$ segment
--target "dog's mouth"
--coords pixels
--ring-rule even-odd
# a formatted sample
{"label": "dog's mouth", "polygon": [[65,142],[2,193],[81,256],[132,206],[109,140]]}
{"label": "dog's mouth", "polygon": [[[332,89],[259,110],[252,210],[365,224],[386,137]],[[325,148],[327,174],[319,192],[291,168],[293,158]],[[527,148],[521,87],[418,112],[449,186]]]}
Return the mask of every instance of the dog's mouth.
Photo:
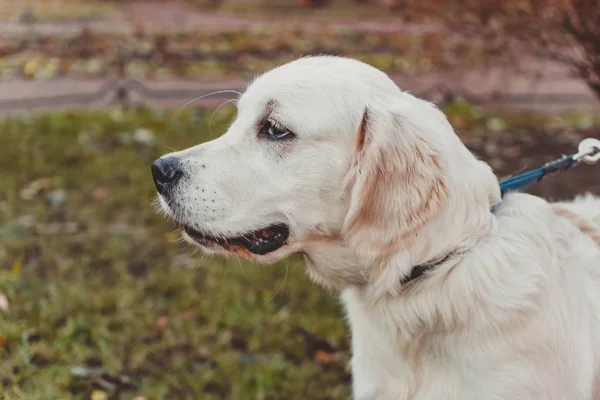
{"label": "dog's mouth", "polygon": [[212,243],[216,244],[229,251],[233,246],[240,246],[254,254],[259,255],[264,255],[272,252],[280,248],[287,243],[289,236],[289,228],[285,225],[274,225],[239,236],[235,237],[216,237],[196,230],[188,226],[183,226],[184,231],[194,240],[203,246]]}

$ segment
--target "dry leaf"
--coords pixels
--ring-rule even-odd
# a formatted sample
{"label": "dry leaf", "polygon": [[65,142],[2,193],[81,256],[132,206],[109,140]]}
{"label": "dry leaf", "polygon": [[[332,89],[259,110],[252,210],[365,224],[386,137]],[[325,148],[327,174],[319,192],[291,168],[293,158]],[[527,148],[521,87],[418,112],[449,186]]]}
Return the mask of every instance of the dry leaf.
{"label": "dry leaf", "polygon": [[38,196],[41,192],[46,191],[52,188],[53,184],[53,180],[50,178],[42,178],[44,179],[39,179],[31,182],[22,189],[21,193],[21,197],[25,200],[30,200]]}
{"label": "dry leaf", "polygon": [[12,266],[12,273],[16,275],[20,275],[22,270],[22,261],[19,257],[19,259],[15,260]]}
{"label": "dry leaf", "polygon": [[103,200],[107,198],[109,193],[107,189],[103,187],[98,187],[97,189],[96,187],[92,193],[92,196],[94,200]]}
{"label": "dry leaf", "polygon": [[168,317],[166,316],[161,316],[156,320],[155,325],[156,328],[161,330],[165,328],[168,322]]}
{"label": "dry leaf", "polygon": [[4,294],[0,292],[0,310],[7,312],[9,309],[9,305],[8,298]]}
{"label": "dry leaf", "polygon": [[90,400],[108,400],[109,397],[107,392],[100,390],[93,390],[90,396]]}
{"label": "dry leaf", "polygon": [[179,241],[180,239],[180,234],[178,230],[174,230],[176,231],[170,231],[165,233],[164,235],[167,242],[171,243],[175,243]]}
{"label": "dry leaf", "polygon": [[327,365],[338,362],[340,358],[339,354],[335,353],[331,353],[321,350],[317,350],[317,351],[314,356],[314,360],[318,363],[322,365]]}

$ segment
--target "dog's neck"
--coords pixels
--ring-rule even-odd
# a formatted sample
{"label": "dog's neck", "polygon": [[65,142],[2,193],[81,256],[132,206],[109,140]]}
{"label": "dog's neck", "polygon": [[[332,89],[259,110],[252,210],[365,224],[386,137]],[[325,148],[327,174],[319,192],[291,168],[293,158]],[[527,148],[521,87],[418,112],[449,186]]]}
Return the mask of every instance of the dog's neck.
{"label": "dog's neck", "polygon": [[313,242],[305,251],[308,273],[315,282],[325,287],[340,290],[351,287],[361,290],[370,301],[376,302],[378,298],[399,296],[411,286],[420,285],[424,274],[428,275],[432,268],[436,270],[440,267],[445,268],[449,265],[454,265],[484,237],[489,234],[494,216],[487,208],[461,217],[465,225],[457,225],[453,219],[455,215],[447,213],[428,227],[428,232],[419,235],[419,240],[407,247],[407,250],[394,255],[382,263],[371,263],[360,258],[348,247],[341,238],[324,241]]}
{"label": "dog's neck", "polygon": [[[441,265],[449,261],[453,258],[461,255],[463,251],[454,251],[448,252],[445,256],[439,257],[438,260],[422,264],[416,265],[411,269],[409,274],[401,278],[400,285],[405,286],[409,284],[418,282],[422,278],[426,275],[427,272],[432,270]],[[502,202],[498,202],[489,209],[492,214],[496,212],[500,206]]]}
{"label": "dog's neck", "polygon": [[352,250],[345,246],[342,239],[328,241],[313,245],[304,254],[309,276],[317,283],[324,287],[340,291],[349,288],[354,288],[362,292],[374,302],[381,297],[399,296],[413,284],[418,282],[424,273],[432,270],[436,270],[440,267],[445,269],[449,265],[455,265],[463,255],[475,245],[484,234],[463,239],[459,245],[447,246],[453,250],[441,251],[427,260],[433,260],[426,264],[420,264],[416,267],[419,271],[415,272],[414,263],[410,264],[411,255],[407,253],[400,254],[388,261],[385,266],[369,265],[357,257]]}

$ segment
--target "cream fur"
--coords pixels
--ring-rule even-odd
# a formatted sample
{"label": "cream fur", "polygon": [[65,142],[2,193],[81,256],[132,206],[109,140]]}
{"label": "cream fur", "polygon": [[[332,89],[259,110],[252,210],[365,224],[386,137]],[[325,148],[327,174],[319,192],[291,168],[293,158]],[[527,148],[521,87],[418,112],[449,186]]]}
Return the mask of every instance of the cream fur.
{"label": "cream fur", "polygon": [[[592,196],[554,205],[534,196],[519,194],[508,195],[494,214],[489,208],[501,200],[497,179],[487,164],[476,159],[463,145],[441,111],[429,103],[400,90],[384,73],[359,61],[334,57],[310,57],[291,62],[258,77],[239,99],[237,118],[221,138],[168,156],[178,157],[186,175],[170,199],[159,197],[165,212],[181,223],[216,235],[235,236],[275,223],[288,223],[292,235],[285,247],[261,257],[236,249],[229,249],[252,260],[270,263],[297,252],[305,254],[308,273],[318,284],[341,291],[352,333],[354,399],[475,400],[555,399],[566,400],[600,399],[598,367],[600,354],[600,250],[592,232],[600,221],[600,200]],[[298,136],[287,142],[266,142],[257,137],[256,125],[267,113]],[[451,252],[456,254],[418,281],[402,287],[399,283],[414,265],[439,260]],[[231,254],[215,245],[205,251]]]}

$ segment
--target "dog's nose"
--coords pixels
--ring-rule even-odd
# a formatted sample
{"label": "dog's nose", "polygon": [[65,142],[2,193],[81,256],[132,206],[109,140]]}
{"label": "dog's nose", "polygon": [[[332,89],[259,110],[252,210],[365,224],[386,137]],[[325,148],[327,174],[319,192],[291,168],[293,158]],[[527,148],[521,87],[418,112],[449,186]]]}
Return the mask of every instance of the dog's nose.
{"label": "dog's nose", "polygon": [[175,158],[171,157],[164,157],[158,159],[153,163],[151,168],[152,174],[157,191],[161,194],[164,194],[168,187],[173,187],[183,174],[179,161]]}

